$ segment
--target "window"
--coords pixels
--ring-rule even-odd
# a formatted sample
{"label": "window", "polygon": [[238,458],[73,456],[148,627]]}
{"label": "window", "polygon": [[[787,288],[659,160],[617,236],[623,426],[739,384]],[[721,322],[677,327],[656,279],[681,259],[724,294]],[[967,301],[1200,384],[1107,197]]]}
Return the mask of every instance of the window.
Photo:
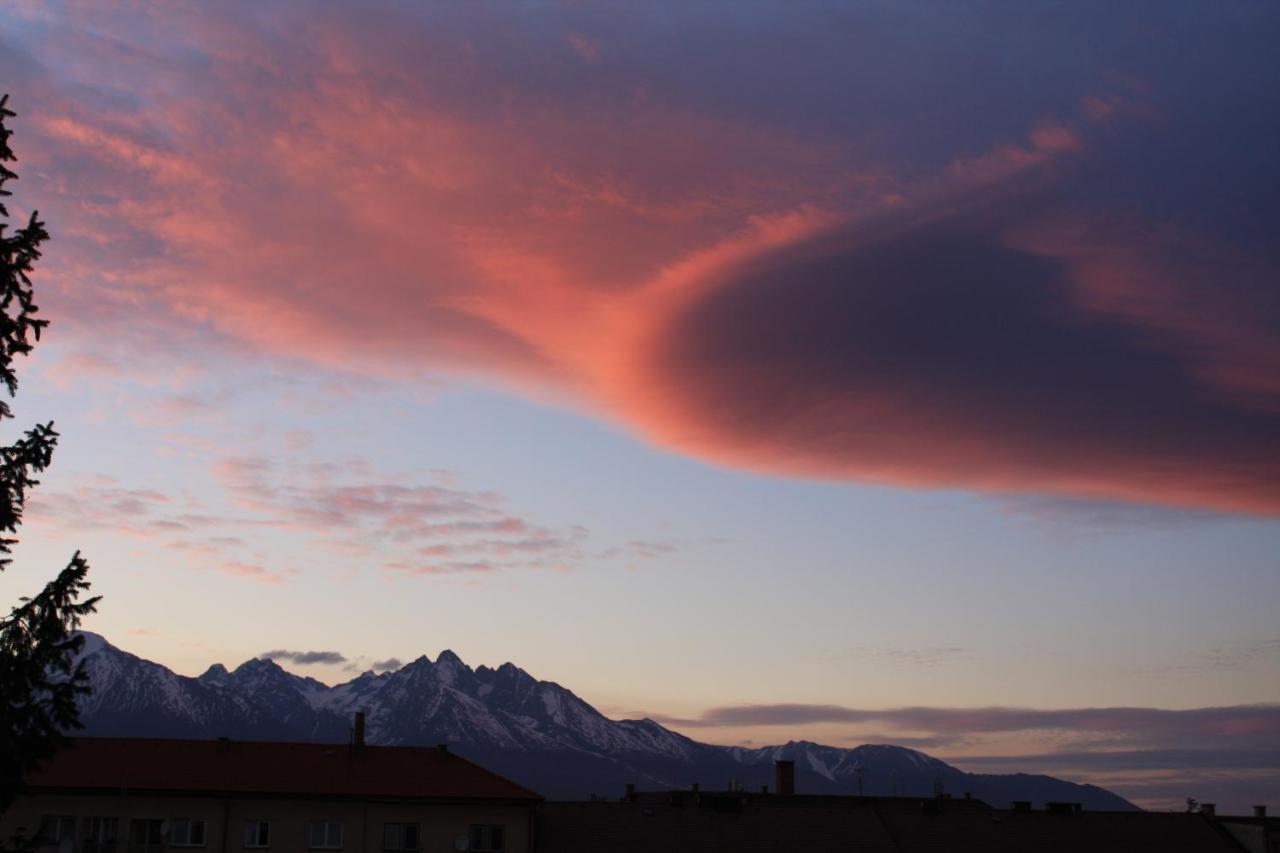
{"label": "window", "polygon": [[118,833],[118,819],[114,817],[85,817],[82,822],[82,853],[116,853],[116,849]]}
{"label": "window", "polygon": [[129,853],[161,853],[164,845],[163,832],[163,819],[132,819],[130,823],[129,846]]}
{"label": "window", "polygon": [[472,825],[470,832],[471,840],[469,849],[475,853],[501,853],[505,852],[504,839],[504,827],[499,825]]}
{"label": "window", "polygon": [[40,828],[36,841],[37,845],[56,846],[65,839],[74,843],[75,818],[68,816],[42,816]]}
{"label": "window", "polygon": [[389,851],[418,851],[418,823],[385,823],[383,838],[382,849]]}
{"label": "window", "polygon": [[263,820],[247,820],[245,826],[245,834],[244,847],[249,848],[265,848],[270,846],[270,822]]}
{"label": "window", "polygon": [[170,831],[170,845],[177,847],[205,847],[205,834],[206,824],[203,819],[176,819],[171,822]]}
{"label": "window", "polygon": [[310,848],[315,849],[341,849],[343,845],[343,823],[339,820],[324,820],[312,821],[310,825]]}

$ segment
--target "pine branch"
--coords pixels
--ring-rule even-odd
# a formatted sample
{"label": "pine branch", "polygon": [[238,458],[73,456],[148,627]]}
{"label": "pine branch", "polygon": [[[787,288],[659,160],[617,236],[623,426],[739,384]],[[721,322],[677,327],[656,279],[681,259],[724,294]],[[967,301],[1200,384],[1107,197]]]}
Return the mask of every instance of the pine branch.
{"label": "pine branch", "polygon": [[[88,564],[77,551],[68,565],[33,598],[23,598],[0,623],[0,813],[6,809],[22,789],[23,778],[67,743],[67,732],[80,728],[79,700],[91,690],[81,652],[85,640],[77,631],[83,618],[96,610],[99,597],[83,598],[89,590]],[[48,321],[39,318],[31,275],[49,233],[34,212],[25,226],[6,237],[8,211],[2,200],[12,195],[5,185],[18,176],[4,164],[15,160],[6,120],[14,116],[6,96],[0,97],[0,381],[13,397],[19,385],[12,365],[16,356],[30,354]],[[20,440],[0,449],[0,573],[8,566],[29,489],[39,483],[35,476],[49,467],[58,438],[52,422],[30,428]],[[8,402],[0,399],[0,420],[13,416]]]}
{"label": "pine branch", "polygon": [[20,787],[22,778],[67,742],[67,731],[79,728],[78,698],[91,692],[83,659],[76,660],[85,640],[76,632],[83,618],[96,610],[100,597],[78,600],[91,587],[87,579],[88,565],[78,551],[67,566],[34,597],[22,600],[0,624],[0,748],[4,777],[0,777],[0,811],[4,810]]}

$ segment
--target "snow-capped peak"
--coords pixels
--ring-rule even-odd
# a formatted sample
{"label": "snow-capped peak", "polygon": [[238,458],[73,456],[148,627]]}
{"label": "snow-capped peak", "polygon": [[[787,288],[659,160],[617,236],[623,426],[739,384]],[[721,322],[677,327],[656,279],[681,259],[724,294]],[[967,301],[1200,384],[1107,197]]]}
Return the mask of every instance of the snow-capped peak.
{"label": "snow-capped peak", "polygon": [[111,646],[101,635],[87,631],[80,631],[76,633],[82,640],[82,644],[79,653],[79,657],[87,657]]}
{"label": "snow-capped peak", "polygon": [[470,669],[466,665],[452,650],[446,649],[440,653],[435,662],[435,674],[437,679],[444,684],[454,684],[462,673],[471,673]]}
{"label": "snow-capped peak", "polygon": [[459,656],[449,648],[441,651],[436,660],[436,665],[456,665],[464,667],[466,666]]}
{"label": "snow-capped peak", "polygon": [[240,664],[233,672],[237,673],[266,672],[286,672],[283,668],[271,658],[264,657],[249,659]]}
{"label": "snow-capped peak", "polygon": [[219,685],[225,684],[231,674],[224,665],[220,663],[213,663],[205,672],[198,676],[197,680],[203,683]]}

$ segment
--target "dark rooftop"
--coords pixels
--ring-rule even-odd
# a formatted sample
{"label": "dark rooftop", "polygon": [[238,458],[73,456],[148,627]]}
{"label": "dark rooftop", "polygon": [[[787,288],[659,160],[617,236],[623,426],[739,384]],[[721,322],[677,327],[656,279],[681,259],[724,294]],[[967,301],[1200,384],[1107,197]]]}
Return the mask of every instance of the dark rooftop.
{"label": "dark rooftop", "polygon": [[741,793],[673,791],[637,793],[632,802],[546,803],[538,810],[539,853],[694,853],[771,853],[794,850],[809,853],[879,851],[890,853],[1112,853],[1155,850],[1175,853],[1239,853],[1241,847],[1220,827],[1203,815],[1144,812],[1091,812],[1071,809],[1015,811],[990,808],[980,801],[899,797],[795,797]]}
{"label": "dark rooftop", "polygon": [[686,850],[701,853],[773,853],[783,851],[862,853],[899,853],[874,810],[841,802],[824,805],[787,803],[781,810],[758,800],[747,804],[739,811],[727,812],[719,808],[689,807],[639,803],[545,803],[539,810],[537,832],[539,853],[681,853]]}
{"label": "dark rooftop", "polygon": [[429,799],[494,800],[535,802],[543,799],[538,794],[439,747],[361,746],[241,741],[79,737],[26,780],[31,789],[83,789],[167,792]]}

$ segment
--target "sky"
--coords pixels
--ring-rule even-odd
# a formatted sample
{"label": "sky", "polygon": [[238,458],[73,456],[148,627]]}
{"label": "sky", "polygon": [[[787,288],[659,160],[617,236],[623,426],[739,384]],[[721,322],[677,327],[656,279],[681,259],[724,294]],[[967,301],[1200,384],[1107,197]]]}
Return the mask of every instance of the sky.
{"label": "sky", "polygon": [[102,606],[86,625],[119,646],[188,674],[266,654],[330,683],[450,647],[472,666],[513,661],[618,717],[644,715],[716,744],[899,742],[973,770],[1043,772],[1106,785],[1148,807],[1175,808],[1189,796],[1238,810],[1280,798],[1280,87],[1280,9],[1270,2],[1056,3],[278,3],[155,4],[16,1],[0,9],[0,78],[15,110],[15,214],[39,210],[52,235],[34,280],[49,331],[20,369],[16,427],[53,418],[64,438],[31,503],[0,597],[15,602],[80,548]]}

